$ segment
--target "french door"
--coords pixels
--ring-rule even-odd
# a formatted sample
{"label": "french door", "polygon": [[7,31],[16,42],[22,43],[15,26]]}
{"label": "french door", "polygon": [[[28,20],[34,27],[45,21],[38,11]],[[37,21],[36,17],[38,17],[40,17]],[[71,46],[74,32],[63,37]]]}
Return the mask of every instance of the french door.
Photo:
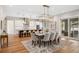
{"label": "french door", "polygon": [[62,34],[65,36],[67,36],[75,38],[79,38],[79,19],[77,18],[68,18],[70,19],[65,19],[61,20],[61,25],[62,23],[61,29],[62,27]]}

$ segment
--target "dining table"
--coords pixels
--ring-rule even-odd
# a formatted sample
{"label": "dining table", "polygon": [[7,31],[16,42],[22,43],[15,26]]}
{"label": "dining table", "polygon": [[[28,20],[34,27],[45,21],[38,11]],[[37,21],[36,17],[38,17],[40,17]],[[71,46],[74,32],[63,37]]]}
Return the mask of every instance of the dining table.
{"label": "dining table", "polygon": [[38,38],[40,40],[44,38],[45,33],[35,33],[35,34]]}

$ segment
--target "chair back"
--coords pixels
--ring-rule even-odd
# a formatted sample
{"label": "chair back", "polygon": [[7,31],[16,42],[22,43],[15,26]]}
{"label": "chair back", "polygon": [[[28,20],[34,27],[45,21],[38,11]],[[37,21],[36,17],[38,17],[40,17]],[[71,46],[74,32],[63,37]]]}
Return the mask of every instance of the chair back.
{"label": "chair back", "polygon": [[33,40],[37,40],[37,36],[36,38],[35,33],[31,33],[31,39]]}
{"label": "chair back", "polygon": [[39,34],[39,31],[34,32],[37,34]]}
{"label": "chair back", "polygon": [[49,41],[50,35],[50,33],[46,33],[43,40],[45,41]]}
{"label": "chair back", "polygon": [[54,34],[55,33],[51,33],[50,36],[49,40],[52,40],[53,42],[54,38],[53,40]]}
{"label": "chair back", "polygon": [[51,40],[55,40],[57,35],[56,31],[53,36],[53,39]]}
{"label": "chair back", "polygon": [[59,42],[60,36],[58,33],[56,39],[56,44],[60,43]]}

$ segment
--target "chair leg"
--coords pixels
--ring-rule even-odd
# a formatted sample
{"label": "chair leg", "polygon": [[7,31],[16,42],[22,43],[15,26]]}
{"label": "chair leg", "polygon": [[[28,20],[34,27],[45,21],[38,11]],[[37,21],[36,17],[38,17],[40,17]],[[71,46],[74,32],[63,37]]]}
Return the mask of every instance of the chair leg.
{"label": "chair leg", "polygon": [[41,45],[43,45],[43,41],[41,41]]}
{"label": "chair leg", "polygon": [[32,44],[33,46],[34,42],[32,39]]}
{"label": "chair leg", "polygon": [[37,46],[39,44],[38,40],[37,42]]}
{"label": "chair leg", "polygon": [[52,45],[52,40],[50,40],[50,45]]}
{"label": "chair leg", "polygon": [[35,45],[35,40],[34,42],[34,47]]}
{"label": "chair leg", "polygon": [[39,42],[39,48],[41,45],[39,40]]}
{"label": "chair leg", "polygon": [[8,46],[8,37],[7,39],[7,48]]}
{"label": "chair leg", "polygon": [[60,38],[58,38],[58,43],[60,43]]}
{"label": "chair leg", "polygon": [[32,45],[35,46],[35,41],[32,40]]}
{"label": "chair leg", "polygon": [[51,42],[48,41],[48,47],[50,44],[49,43]]}
{"label": "chair leg", "polygon": [[34,42],[34,46],[36,46],[37,42],[35,40]]}
{"label": "chair leg", "polygon": [[46,46],[46,42],[44,42],[44,48]]}

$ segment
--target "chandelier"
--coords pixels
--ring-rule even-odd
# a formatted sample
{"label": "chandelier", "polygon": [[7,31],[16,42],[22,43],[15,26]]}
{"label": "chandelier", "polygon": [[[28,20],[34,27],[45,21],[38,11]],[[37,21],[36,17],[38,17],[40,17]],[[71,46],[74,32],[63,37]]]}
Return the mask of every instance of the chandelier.
{"label": "chandelier", "polygon": [[45,21],[46,20],[48,20],[54,18],[50,15],[49,14],[49,10],[50,6],[46,5],[43,5],[44,11],[44,13],[39,16],[39,19],[41,19]]}

